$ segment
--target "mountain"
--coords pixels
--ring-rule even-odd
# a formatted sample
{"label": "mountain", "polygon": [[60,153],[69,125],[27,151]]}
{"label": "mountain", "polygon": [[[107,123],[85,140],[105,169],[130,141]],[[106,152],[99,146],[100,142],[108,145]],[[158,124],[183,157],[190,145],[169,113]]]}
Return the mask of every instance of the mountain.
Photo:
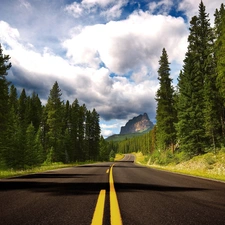
{"label": "mountain", "polygon": [[149,119],[147,113],[142,114],[144,115],[140,115],[136,117],[135,117],[127,122],[126,125],[121,127],[120,135],[134,133],[141,133],[147,130],[148,130],[152,129],[154,125],[153,124]]}

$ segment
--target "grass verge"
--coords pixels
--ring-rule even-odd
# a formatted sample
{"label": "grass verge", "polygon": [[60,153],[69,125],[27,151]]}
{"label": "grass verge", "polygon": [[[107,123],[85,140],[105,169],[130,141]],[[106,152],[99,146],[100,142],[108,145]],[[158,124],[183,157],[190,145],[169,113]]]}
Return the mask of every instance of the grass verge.
{"label": "grass verge", "polygon": [[24,175],[29,174],[44,172],[45,171],[58,169],[63,168],[71,167],[85,164],[89,163],[93,163],[89,161],[90,162],[80,162],[69,164],[57,163],[53,163],[49,165],[43,165],[39,167],[36,167],[24,170],[5,169],[0,169],[0,179],[3,178],[9,178],[11,177]]}
{"label": "grass verge", "polygon": [[118,161],[123,159],[124,158],[124,154],[118,153],[117,153],[114,159],[114,161]]}
{"label": "grass verge", "polygon": [[144,156],[142,153],[138,152],[139,153],[134,153],[136,157],[136,162],[142,165],[157,169],[169,171],[183,174],[195,176],[212,179],[216,180],[225,181],[225,153],[223,152],[218,152],[217,154],[209,153],[203,155],[197,156],[194,157],[188,160],[182,161],[176,164],[177,163],[172,162],[167,165],[160,165],[155,163],[151,163],[151,156]]}

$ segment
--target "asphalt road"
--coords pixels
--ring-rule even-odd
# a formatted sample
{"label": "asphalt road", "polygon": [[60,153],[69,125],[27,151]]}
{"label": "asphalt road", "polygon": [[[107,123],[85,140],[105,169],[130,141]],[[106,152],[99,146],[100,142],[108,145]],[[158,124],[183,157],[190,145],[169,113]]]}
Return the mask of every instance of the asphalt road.
{"label": "asphalt road", "polygon": [[147,168],[133,164],[134,159],[132,155],[126,155],[123,161],[112,163],[105,163],[93,164],[70,168],[51,171],[44,173],[8,179],[4,179],[0,180],[0,225],[32,225],[41,224],[45,225],[50,224],[58,225],[69,224],[78,225],[95,224],[118,225],[122,224],[127,225],[159,225],[164,224],[173,225],[187,225],[191,224],[202,225],[225,225],[225,183],[196,178]]}

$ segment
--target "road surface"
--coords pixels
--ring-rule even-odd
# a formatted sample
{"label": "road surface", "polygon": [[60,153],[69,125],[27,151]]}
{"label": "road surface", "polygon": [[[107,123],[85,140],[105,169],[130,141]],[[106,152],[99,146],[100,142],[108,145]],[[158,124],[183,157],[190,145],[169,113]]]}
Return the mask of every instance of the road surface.
{"label": "road surface", "polygon": [[14,178],[0,180],[0,225],[48,225],[52,224],[57,225],[71,224],[76,225],[102,225],[100,224],[113,225],[168,225],[187,225],[191,224],[196,225],[225,225],[225,183],[196,178],[157,170],[143,167],[133,163],[134,159],[133,155],[126,155],[122,161],[113,163],[112,162],[86,165],[81,166]]}

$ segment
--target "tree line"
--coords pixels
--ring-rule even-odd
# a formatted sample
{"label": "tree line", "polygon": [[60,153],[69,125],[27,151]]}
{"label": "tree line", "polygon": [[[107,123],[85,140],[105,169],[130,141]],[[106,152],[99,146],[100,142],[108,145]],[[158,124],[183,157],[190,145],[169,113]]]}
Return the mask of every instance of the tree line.
{"label": "tree line", "polygon": [[121,152],[143,151],[145,153],[150,153],[156,150],[159,152],[171,151],[172,153],[175,151],[183,152],[191,157],[211,151],[216,153],[217,149],[223,148],[225,143],[225,8],[223,3],[221,7],[215,11],[215,25],[211,28],[209,16],[202,1],[200,2],[197,16],[193,16],[190,22],[190,32],[188,38],[188,48],[185,57],[183,66],[178,78],[178,83],[175,88],[172,84],[172,80],[170,77],[170,65],[167,52],[164,47],[159,62],[158,76],[159,84],[159,88],[156,94],[157,107],[156,112],[156,124],[154,129],[149,134],[120,142],[118,147]]}
{"label": "tree line", "polygon": [[50,91],[46,105],[42,105],[41,101],[37,93],[33,92],[31,96],[28,96],[25,89],[22,90],[19,96],[16,87],[6,80],[7,72],[11,67],[10,56],[4,55],[0,44],[0,167],[18,169],[22,169],[40,165],[44,163],[49,164],[55,162],[70,163],[78,161],[84,161],[109,160],[111,148],[100,135],[99,115],[95,109],[91,111],[87,109],[85,104],[80,105],[76,98],[72,104],[68,101],[64,102],[61,98],[62,93],[56,80]]}

